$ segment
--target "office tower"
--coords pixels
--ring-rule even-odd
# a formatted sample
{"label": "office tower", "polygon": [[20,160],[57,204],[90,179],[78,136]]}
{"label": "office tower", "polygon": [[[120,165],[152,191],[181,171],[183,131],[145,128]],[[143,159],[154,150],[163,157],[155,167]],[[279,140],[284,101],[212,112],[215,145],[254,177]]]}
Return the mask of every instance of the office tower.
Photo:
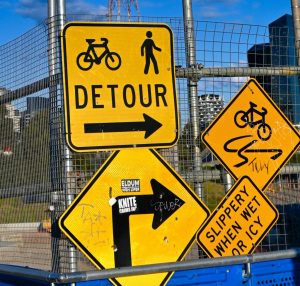
{"label": "office tower", "polygon": [[[296,66],[297,62],[295,46],[295,40],[293,23],[293,19],[291,15],[286,14],[269,24],[269,43],[264,43],[255,45],[249,49],[247,54],[248,58],[248,63],[250,67],[273,67]],[[298,76],[257,76],[256,78],[266,91],[290,120],[295,124],[299,124],[300,120],[300,101],[299,80]]]}

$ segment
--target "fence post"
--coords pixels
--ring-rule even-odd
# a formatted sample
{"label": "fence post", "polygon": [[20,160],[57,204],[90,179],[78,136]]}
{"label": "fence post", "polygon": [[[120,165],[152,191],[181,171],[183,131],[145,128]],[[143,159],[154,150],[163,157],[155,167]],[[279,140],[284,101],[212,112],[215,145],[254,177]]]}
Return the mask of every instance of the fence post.
{"label": "fence post", "polygon": [[56,71],[56,27],[55,23],[56,7],[56,0],[48,0],[48,60],[49,78],[50,80],[49,84],[50,115],[50,162],[51,182],[52,186],[50,211],[51,215],[51,270],[54,272],[59,272],[59,246],[60,232],[58,226],[56,216],[57,218],[56,211],[58,200],[59,180],[58,171],[56,167],[57,163],[56,153],[57,147],[55,145],[55,141],[57,138],[57,126],[55,117],[57,112],[57,88],[56,83],[53,79],[55,75]]}
{"label": "fence post", "polygon": [[300,65],[300,15],[299,4],[299,0],[291,0],[292,11],[294,28],[295,38],[295,44],[297,59],[297,64]]}
{"label": "fence post", "polygon": [[[74,196],[70,189],[69,181],[73,179],[71,174],[73,174],[72,157],[71,151],[66,145],[63,138],[63,143],[65,163],[65,171],[67,178],[65,187],[66,193],[66,203],[68,207],[71,204],[74,198]],[[65,0],[57,0],[57,5],[58,27],[58,35],[62,30],[66,22],[65,15],[66,17]],[[77,272],[76,250],[73,244],[68,245],[68,252],[69,272]],[[60,70],[60,82],[62,85],[62,77],[61,60],[62,58],[60,42],[58,44],[58,55]],[[65,130],[65,123],[63,120],[63,130]],[[61,108],[64,110],[64,107]],[[63,86],[62,89],[63,91]]]}
{"label": "fence post", "polygon": [[[60,62],[61,56],[59,41],[59,34],[65,23],[65,4],[64,0],[48,0],[48,53],[49,75],[50,81],[49,86],[50,108],[50,151],[51,173],[52,192],[51,201],[51,240],[52,272],[61,272],[63,252],[68,254],[66,265],[67,271],[76,272],[76,264],[75,249],[73,245],[61,245],[61,233],[58,224],[58,219],[65,207],[71,203],[72,199],[68,184],[68,180],[72,170],[72,164],[70,151],[65,144],[63,133],[64,131],[62,95],[62,86],[58,90],[58,84],[62,85],[61,66]],[[59,75],[59,81],[55,80],[57,75]]]}
{"label": "fence post", "polygon": [[[196,142],[198,139],[200,144],[200,129],[198,100],[197,89],[197,80],[187,79],[188,95],[190,115],[191,121],[192,144],[192,154],[193,174],[194,190],[201,199],[202,197],[202,186],[199,180],[202,169],[201,155],[199,146],[201,145]],[[194,34],[194,30],[192,8],[192,0],[183,0],[184,33],[185,40],[186,54],[186,64],[188,68],[192,67],[196,67],[196,51]]]}

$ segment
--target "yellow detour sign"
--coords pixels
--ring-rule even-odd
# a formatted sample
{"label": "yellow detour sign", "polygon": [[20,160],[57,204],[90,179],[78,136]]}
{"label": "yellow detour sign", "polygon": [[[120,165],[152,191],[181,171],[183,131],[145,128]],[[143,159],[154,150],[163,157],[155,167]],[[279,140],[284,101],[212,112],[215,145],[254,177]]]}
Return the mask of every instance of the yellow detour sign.
{"label": "yellow detour sign", "polygon": [[[102,269],[158,263],[181,261],[190,248],[201,225],[209,215],[209,211],[188,186],[179,176],[163,159],[156,151],[144,149],[127,149],[114,152],[92,178],[61,217],[59,223],[62,230],[70,239],[91,261],[97,267]],[[158,273],[149,275],[119,278],[113,279],[112,282],[117,285],[164,285],[173,273]]]}
{"label": "yellow detour sign", "polygon": [[64,27],[62,34],[63,71],[64,79],[64,99],[66,123],[66,134],[69,147],[78,152],[86,152],[95,150],[116,149],[138,147],[168,147],[174,145],[177,141],[179,132],[177,99],[175,85],[175,72],[173,54],[173,37],[172,32],[166,24],[126,23],[93,23],[71,22]]}
{"label": "yellow detour sign", "polygon": [[201,228],[197,235],[197,241],[200,247],[211,257],[231,256],[248,254],[253,252],[258,244],[265,236],[277,220],[279,215],[277,210],[273,204],[268,199],[254,184],[249,177],[244,177],[240,179],[226,195],[226,196],[216,208],[210,217]]}
{"label": "yellow detour sign", "polygon": [[237,179],[245,175],[251,177],[255,184],[260,190],[264,190],[297,149],[299,147],[300,139],[298,132],[272,100],[255,80],[251,78],[205,131],[202,135],[202,140],[212,151],[232,176]]}

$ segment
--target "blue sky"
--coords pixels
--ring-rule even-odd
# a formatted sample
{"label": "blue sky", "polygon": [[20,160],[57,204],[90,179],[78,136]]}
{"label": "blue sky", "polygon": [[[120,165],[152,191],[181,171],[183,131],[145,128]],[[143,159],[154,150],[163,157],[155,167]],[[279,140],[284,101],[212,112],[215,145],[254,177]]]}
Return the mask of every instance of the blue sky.
{"label": "blue sky", "polygon": [[[193,6],[194,18],[198,20],[220,21],[250,24],[266,25],[286,13],[291,13],[290,0],[193,0]],[[0,0],[0,10],[1,14],[0,21],[0,45],[16,38],[43,21],[47,16],[47,0]],[[143,16],[166,17],[182,17],[182,0],[138,0],[140,14]],[[108,0],[66,0],[66,9],[68,14],[105,14]],[[131,15],[136,15],[134,7]]]}

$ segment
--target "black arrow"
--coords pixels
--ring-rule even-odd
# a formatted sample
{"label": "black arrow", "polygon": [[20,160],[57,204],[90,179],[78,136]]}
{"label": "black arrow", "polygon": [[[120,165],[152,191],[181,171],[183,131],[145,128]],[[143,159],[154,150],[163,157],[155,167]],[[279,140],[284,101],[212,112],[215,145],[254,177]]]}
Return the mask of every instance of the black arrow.
{"label": "black arrow", "polygon": [[145,132],[144,138],[146,139],[162,126],[162,124],[146,114],[144,114],[143,113],[144,121],[130,122],[119,122],[97,123],[85,123],[84,126],[84,132],[87,133],[100,133],[121,132],[128,132],[145,131]]}
{"label": "black arrow", "polygon": [[242,166],[248,162],[248,157],[243,155],[242,153],[276,153],[270,157],[270,159],[275,160],[281,156],[283,152],[282,149],[249,149],[252,145],[256,143],[258,140],[253,140],[248,143],[239,149],[229,148],[229,145],[235,141],[237,141],[241,139],[248,138],[252,137],[252,135],[245,135],[241,136],[235,137],[225,142],[224,146],[223,146],[225,151],[228,152],[237,153],[239,157],[243,159],[243,161],[233,166],[236,167],[238,167],[237,168]]}
{"label": "black arrow", "polygon": [[179,198],[164,186],[154,179],[151,179],[151,186],[153,191],[153,195],[142,195],[120,196],[116,198],[116,202],[112,207],[113,231],[114,243],[115,267],[132,266],[130,240],[130,233],[129,216],[132,215],[153,214],[152,228],[157,229],[162,224],[184,204],[185,202]]}

